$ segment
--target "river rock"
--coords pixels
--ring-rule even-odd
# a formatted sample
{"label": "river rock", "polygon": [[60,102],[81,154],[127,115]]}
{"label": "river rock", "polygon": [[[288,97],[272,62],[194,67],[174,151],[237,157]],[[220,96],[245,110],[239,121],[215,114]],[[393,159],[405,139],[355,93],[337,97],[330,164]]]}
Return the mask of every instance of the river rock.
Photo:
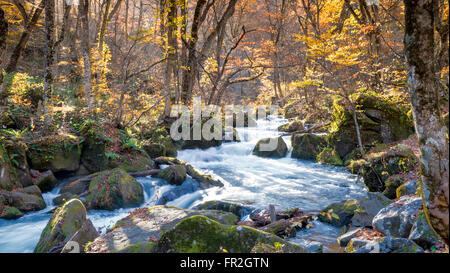
{"label": "river rock", "polygon": [[317,161],[320,163],[328,165],[343,166],[344,164],[343,160],[342,160],[337,152],[332,148],[326,147],[328,148],[324,148],[317,156]]}
{"label": "river rock", "polygon": [[163,205],[180,197],[183,195],[195,192],[198,190],[198,183],[190,179],[188,179],[182,184],[174,188],[164,192],[163,194],[158,197],[160,198],[156,201],[155,205]]}
{"label": "river rock", "polygon": [[99,237],[99,234],[92,223],[88,218],[77,232],[69,239],[70,243],[66,243],[64,247],[61,252],[62,253],[69,253],[74,251],[73,246],[73,242],[75,242],[78,249],[80,253],[84,253],[84,249],[87,243],[92,242],[98,237]]}
{"label": "river rock", "polygon": [[278,137],[276,138],[267,138],[259,140],[256,145],[252,153],[254,155],[256,155],[262,157],[267,157],[278,158],[285,157],[287,153],[288,149],[287,146],[282,137]]}
{"label": "river rock", "polygon": [[81,201],[77,199],[72,199],[61,207],[56,209],[52,217],[48,222],[42,233],[39,241],[34,250],[35,253],[46,253],[56,247],[63,247],[72,236],[82,227],[86,220],[86,209]]}
{"label": "river rock", "polygon": [[76,195],[80,195],[85,192],[89,190],[89,181],[84,180],[80,179],[77,179],[63,186],[60,191],[60,194],[66,193],[70,193]]}
{"label": "river rock", "polygon": [[392,202],[381,193],[374,193],[368,192],[368,198],[359,200],[358,209],[354,211],[354,214],[351,220],[352,226],[357,227],[371,227],[373,219],[381,209],[385,207]]}
{"label": "river rock", "polygon": [[137,206],[143,203],[144,198],[142,185],[138,182],[124,170],[120,168],[117,168],[97,173],[90,183],[89,190],[89,194],[86,198],[86,202],[89,206],[90,209],[97,209],[112,210],[120,208]]}
{"label": "river rock", "polygon": [[79,197],[78,195],[67,192],[65,192],[58,196],[53,199],[52,201],[54,205],[59,206],[63,205],[65,202],[75,198],[78,199],[79,199]]}
{"label": "river rock", "polygon": [[292,151],[292,157],[295,158],[310,160],[316,160],[317,156],[322,150],[326,146],[326,142],[324,137],[319,135],[311,134],[295,134],[291,137]]}
{"label": "river rock", "polygon": [[24,214],[18,209],[14,207],[6,206],[5,206],[0,203],[0,217],[1,219],[12,220],[17,219],[23,216]]}
{"label": "river rock", "polygon": [[4,195],[3,196],[9,206],[14,207],[18,209],[23,212],[37,211],[45,208],[46,206],[45,202],[42,197],[42,195],[30,194],[22,192],[17,191],[15,192],[0,192],[0,195]]}
{"label": "river rock", "polygon": [[424,252],[422,248],[412,241],[404,238],[383,237],[378,239],[372,240],[361,239],[355,238],[350,241],[346,248],[346,252],[353,253],[422,253]]}
{"label": "river rock", "polygon": [[54,135],[39,138],[28,143],[28,150],[27,154],[32,168],[41,171],[51,170],[54,174],[61,171],[76,171],[79,167],[81,151],[81,146],[77,137],[69,135]]}
{"label": "river rock", "polygon": [[360,228],[353,229],[338,237],[337,240],[340,246],[342,247],[346,247],[350,241],[354,238],[357,238],[361,232],[362,232],[367,229],[363,228],[359,227]]}
{"label": "river rock", "polygon": [[173,165],[169,166],[158,173],[157,177],[166,180],[169,184],[180,185],[186,180],[187,170],[186,172],[186,167],[183,165],[177,164],[179,165]]}
{"label": "river rock", "polygon": [[133,211],[126,217],[117,222],[106,234],[99,237],[92,243],[86,247],[86,252],[111,252],[130,251],[136,247],[139,249],[148,251],[147,244],[151,239],[157,241],[163,233],[171,229],[182,220],[193,215],[202,215],[225,225],[233,225],[238,221],[238,217],[233,214],[221,211],[211,210],[191,210],[174,207],[164,206],[153,206],[146,208],[140,208]]}
{"label": "river rock", "polygon": [[[280,246],[280,250],[283,252],[300,253],[306,252],[301,247],[287,242],[274,235],[251,228],[243,226],[233,226],[223,225],[205,216],[195,215],[182,220],[171,229],[164,233],[158,243],[157,248],[157,252],[170,253],[189,253],[193,252],[200,253],[215,253],[219,252],[240,253],[249,253],[259,244]],[[281,248],[284,244],[284,249]]]}
{"label": "river rock", "polygon": [[282,219],[277,221],[276,221],[269,224],[260,228],[259,229],[266,232],[277,235],[278,237],[285,238],[292,238],[296,236],[296,225],[294,222],[290,222],[289,220]]}
{"label": "river rock", "polygon": [[393,177],[391,177],[387,179],[384,184],[385,184],[385,189],[383,192],[384,195],[390,199],[396,199],[396,194],[397,188],[401,186],[402,184],[402,179]]}
{"label": "river rock", "polygon": [[192,209],[203,210],[219,210],[232,213],[241,218],[249,214],[253,211],[253,208],[237,203],[226,201],[214,200],[216,201],[208,201],[198,205],[192,208]]}
{"label": "river rock", "polygon": [[278,131],[285,132],[294,132],[304,130],[304,126],[302,122],[298,120],[293,120],[286,124],[282,125],[278,127]]}
{"label": "river rock", "polygon": [[345,226],[351,223],[352,217],[354,216],[354,212],[358,209],[359,205],[359,201],[355,199],[350,199],[335,203],[328,206],[318,215],[318,219],[323,222],[339,227]]}
{"label": "river rock", "polygon": [[4,146],[7,146],[3,143],[0,143],[0,190],[5,190],[10,191],[14,189],[21,188],[24,186],[20,183],[16,170],[16,169],[11,161],[10,156],[9,156],[7,151]]}
{"label": "river rock", "polygon": [[15,169],[16,175],[17,173],[17,178],[23,187],[33,186],[33,182],[26,154],[27,148],[26,144],[20,141],[16,140],[12,141],[8,140],[4,142],[4,146],[9,157]]}
{"label": "river rock", "polygon": [[376,231],[381,232],[387,236],[399,237],[404,238],[408,238],[415,219],[419,212],[422,207],[422,200],[420,197],[412,196],[404,196],[395,202],[380,210],[373,220],[372,225]]}
{"label": "river rock", "polygon": [[423,248],[429,249],[438,242],[441,241],[439,237],[429,224],[423,211],[421,211],[418,215],[415,220],[408,239],[413,241]]}
{"label": "river rock", "polygon": [[124,153],[119,155],[118,158],[109,160],[108,168],[112,169],[113,168],[120,168],[128,172],[135,172],[142,171],[155,168],[155,163],[145,151],[132,149],[133,150],[128,150]]}
{"label": "river rock", "polygon": [[40,174],[36,184],[42,192],[46,192],[50,191],[55,187],[57,183],[57,179],[56,178],[51,170],[48,170],[48,171],[41,173]]}

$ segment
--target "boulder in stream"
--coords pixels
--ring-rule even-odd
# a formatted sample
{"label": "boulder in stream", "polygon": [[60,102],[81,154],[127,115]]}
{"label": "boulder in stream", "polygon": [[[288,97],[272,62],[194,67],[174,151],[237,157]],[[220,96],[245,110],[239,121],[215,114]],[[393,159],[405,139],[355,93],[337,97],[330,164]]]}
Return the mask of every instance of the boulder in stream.
{"label": "boulder in stream", "polygon": [[243,204],[233,202],[216,200],[212,200],[214,201],[207,201],[192,208],[192,209],[203,210],[219,210],[232,213],[241,218],[251,213],[254,209],[254,208],[242,205]]}
{"label": "boulder in stream", "polygon": [[324,136],[306,133],[304,134],[296,134],[292,135],[291,139],[292,149],[292,157],[295,158],[310,160],[316,160],[317,156],[326,146],[326,142]]}
{"label": "boulder in stream", "polygon": [[255,155],[262,157],[280,158],[286,156],[288,150],[287,146],[282,137],[277,137],[273,138],[266,138],[259,140],[253,150],[252,154]]}
{"label": "boulder in stream", "polygon": [[46,192],[50,191],[55,187],[57,183],[57,179],[56,178],[51,170],[48,170],[48,171],[41,173],[40,173],[38,178],[36,184],[42,192]]}
{"label": "boulder in stream", "polygon": [[181,185],[186,179],[187,174],[185,165],[177,164],[173,165],[171,165],[159,172],[156,177],[166,180],[169,184],[177,185]]}

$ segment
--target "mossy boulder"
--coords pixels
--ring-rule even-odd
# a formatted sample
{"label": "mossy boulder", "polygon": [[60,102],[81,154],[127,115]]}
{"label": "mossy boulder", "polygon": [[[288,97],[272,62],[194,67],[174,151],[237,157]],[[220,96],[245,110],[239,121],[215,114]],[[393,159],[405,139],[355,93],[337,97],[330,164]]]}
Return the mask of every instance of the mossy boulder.
{"label": "mossy boulder", "polygon": [[32,177],[26,155],[27,148],[26,144],[20,141],[16,140],[12,141],[9,140],[4,142],[5,143],[4,147],[9,156],[10,161],[15,169],[19,182],[25,187],[33,185]]}
{"label": "mossy boulder", "polygon": [[57,208],[52,217],[47,224],[42,233],[39,241],[34,250],[35,253],[46,253],[50,251],[55,247],[61,247],[82,227],[86,220],[86,209],[81,201],[77,199],[72,199],[59,208]]}
{"label": "mossy boulder", "polygon": [[31,168],[42,171],[50,170],[54,173],[62,171],[74,171],[78,170],[80,161],[81,151],[81,145],[78,137],[70,135],[54,135],[39,138],[28,143],[28,149],[27,156],[31,165]]}
{"label": "mossy boulder", "polygon": [[37,211],[45,208],[46,206],[45,202],[43,199],[41,194],[30,193],[15,191],[13,192],[0,192],[0,193],[4,198],[9,206],[14,207],[18,209],[23,212]]}
{"label": "mossy boulder", "polygon": [[52,171],[50,170],[47,171],[40,174],[36,184],[42,192],[47,192],[52,190],[57,184],[57,180]]}
{"label": "mossy boulder", "polygon": [[408,239],[415,242],[420,246],[425,249],[430,249],[434,245],[440,241],[439,237],[436,233],[431,227],[428,221],[424,212],[420,211],[415,220]]}
{"label": "mossy boulder", "polygon": [[138,182],[124,170],[120,168],[116,168],[114,169],[96,173],[89,186],[89,194],[86,198],[86,201],[90,209],[95,209],[112,210],[125,207],[133,207],[142,204],[144,200],[143,190],[142,185]]}
{"label": "mossy boulder", "polygon": [[355,211],[359,208],[359,201],[355,199],[350,199],[331,204],[321,211],[318,215],[318,219],[323,222],[330,224],[334,226],[341,227],[350,224]]}
{"label": "mossy boulder", "polygon": [[[412,120],[408,115],[410,107],[409,102],[398,97],[388,97],[372,92],[356,93],[353,99],[357,106],[357,119],[359,124],[361,137],[364,146],[368,147],[374,143],[389,143],[405,139],[415,132]],[[342,159],[349,153],[357,147],[358,143],[353,116],[352,112],[346,108],[344,99],[336,99],[333,104],[332,109],[332,116],[331,123],[329,127],[329,134],[327,138],[330,145],[335,148]]]}
{"label": "mossy boulder", "polygon": [[288,149],[287,146],[282,137],[277,137],[275,138],[266,138],[259,140],[253,150],[252,154],[258,156],[263,157],[278,158],[285,157],[287,153]]}
{"label": "mossy boulder", "polygon": [[186,218],[180,222],[171,229],[164,233],[159,241],[157,246],[158,252],[169,253],[222,253],[225,251],[232,253],[250,253],[255,246],[259,243],[271,245],[280,245],[290,246],[284,251],[301,253],[305,251],[300,247],[289,243],[272,234],[260,231],[249,227],[241,226],[233,226],[223,225],[205,216],[197,215]]}
{"label": "mossy boulder", "polygon": [[345,164],[344,163],[337,152],[332,148],[327,147],[322,150],[318,156],[317,154],[317,161],[320,163],[328,165],[342,166]]}
{"label": "mossy boulder", "polygon": [[7,151],[5,147],[6,143],[0,140],[0,190],[5,190],[10,191],[14,189],[22,188],[23,187],[19,180],[16,170]]}
{"label": "mossy boulder", "polygon": [[62,187],[60,191],[60,194],[66,193],[77,194],[75,195],[80,195],[84,193],[89,190],[89,182],[86,181],[82,179],[79,179],[72,181]]}
{"label": "mossy boulder", "polygon": [[3,219],[10,220],[17,219],[23,216],[24,214],[18,209],[14,207],[6,206],[0,203],[0,218]]}
{"label": "mossy boulder", "polygon": [[326,146],[326,142],[324,136],[305,133],[307,134],[295,134],[291,137],[292,151],[292,157],[295,158],[310,160],[316,160],[317,156],[322,150]]}
{"label": "mossy boulder", "polygon": [[294,132],[304,130],[304,126],[302,122],[296,119],[289,122],[278,127],[278,131],[285,132]]}
{"label": "mossy boulder", "polygon": [[94,241],[100,235],[92,223],[88,218],[79,229],[75,232],[73,236],[69,239],[68,243],[66,243],[60,253],[69,253],[73,252],[78,253],[83,253],[86,245],[90,242]]}
{"label": "mossy boulder", "polygon": [[396,197],[397,199],[403,196],[408,195],[415,195],[418,187],[417,183],[418,184],[421,182],[414,180],[410,180],[400,185],[396,190]]}
{"label": "mossy boulder", "polygon": [[[368,154],[369,161],[361,160],[353,165],[352,166],[355,170],[361,167],[361,173],[364,179],[364,182],[369,191],[373,192],[377,191],[382,193],[386,188],[386,181],[391,176],[408,172],[414,169],[418,161],[412,150],[406,145],[399,144],[385,151],[377,154]],[[388,193],[392,197],[396,188],[392,191]]]}
{"label": "mossy boulder", "polygon": [[184,165],[177,164],[179,165],[171,165],[159,172],[157,176],[159,178],[166,180],[169,184],[180,185],[185,181],[187,175],[186,168]]}
{"label": "mossy boulder", "polygon": [[216,200],[212,201],[208,201],[198,205],[192,208],[192,209],[203,210],[218,210],[232,213],[240,218],[250,213],[253,209],[253,208],[245,206],[241,204],[232,202]]}
{"label": "mossy boulder", "polygon": [[146,208],[140,208],[133,211],[126,217],[117,222],[106,234],[99,237],[92,243],[86,246],[86,252],[127,252],[137,247],[143,251],[150,251],[151,247],[146,247],[148,242],[158,241],[163,233],[171,229],[182,220],[193,215],[202,215],[225,225],[234,225],[239,219],[236,215],[226,212],[214,210],[192,210],[166,206],[153,206]]}
{"label": "mossy boulder", "polygon": [[143,142],[143,148],[148,154],[152,158],[156,158],[161,156],[176,157],[177,155],[177,150],[171,137],[168,131],[165,126],[160,126],[150,132],[145,133],[143,136],[144,141]]}
{"label": "mossy boulder", "polygon": [[108,168],[108,160],[106,154],[106,149],[107,143],[103,140],[92,136],[84,139],[81,156],[81,161],[82,165],[89,173],[93,173],[98,172],[104,170]]}
{"label": "mossy boulder", "polygon": [[401,186],[403,181],[402,179],[393,177],[391,177],[387,179],[385,183],[385,189],[383,192],[384,195],[390,199],[396,199],[396,194],[397,188]]}
{"label": "mossy boulder", "polygon": [[108,168],[121,168],[128,172],[137,172],[155,168],[155,163],[145,151],[141,150],[136,150],[132,150],[126,151],[119,155],[118,158],[109,160]]}
{"label": "mossy boulder", "polygon": [[63,205],[66,202],[72,199],[80,199],[78,195],[67,192],[65,193],[63,193],[53,199],[52,201],[54,205],[59,206]]}

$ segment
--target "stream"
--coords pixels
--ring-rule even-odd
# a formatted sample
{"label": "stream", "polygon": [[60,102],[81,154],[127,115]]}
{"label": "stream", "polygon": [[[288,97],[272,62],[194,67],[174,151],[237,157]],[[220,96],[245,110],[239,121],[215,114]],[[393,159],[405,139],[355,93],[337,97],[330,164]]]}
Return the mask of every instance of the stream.
{"label": "stream", "polygon": [[[190,208],[205,201],[213,200],[236,201],[257,208],[267,209],[269,204],[273,204],[279,210],[297,207],[304,211],[318,211],[332,203],[351,198],[364,198],[367,194],[364,184],[355,184],[356,176],[339,167],[327,166],[308,161],[291,158],[291,152],[284,158],[276,159],[253,156],[252,151],[258,140],[268,137],[280,136],[278,127],[288,121],[281,117],[270,116],[266,119],[257,120],[257,127],[247,128],[237,128],[241,142],[230,142],[204,150],[196,149],[179,151],[177,158],[184,160],[203,173],[211,175],[221,180],[225,186],[221,188],[216,187],[205,190],[197,190],[196,182],[189,178],[180,186],[169,185],[161,179],[149,177],[136,179],[144,186],[145,203],[141,207],[159,204],[164,196],[167,205]],[[30,213],[16,220],[8,220],[0,219],[0,252],[32,252],[40,237],[42,231],[52,215],[50,212],[54,207],[51,200],[57,196],[61,186],[43,194],[47,209]],[[288,240],[301,245],[313,241],[324,244],[324,252],[337,252],[336,239],[341,233],[340,229],[314,220],[312,228],[298,231],[296,237]],[[106,229],[128,214],[134,208],[128,208],[111,211],[90,210],[87,216],[100,231],[104,233]],[[290,135],[283,139],[291,151]]]}

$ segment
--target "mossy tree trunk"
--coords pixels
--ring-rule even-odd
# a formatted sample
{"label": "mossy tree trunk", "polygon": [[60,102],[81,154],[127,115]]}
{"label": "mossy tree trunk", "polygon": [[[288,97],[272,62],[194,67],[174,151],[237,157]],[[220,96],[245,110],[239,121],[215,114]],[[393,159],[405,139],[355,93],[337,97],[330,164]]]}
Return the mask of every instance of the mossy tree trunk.
{"label": "mossy tree trunk", "polygon": [[422,193],[425,213],[431,225],[444,241],[449,245],[449,212],[448,208],[449,202],[449,157],[448,130],[441,116],[440,106],[439,83],[436,74],[436,65],[434,37],[435,31],[435,11],[438,6],[438,0],[404,0],[405,6],[405,35],[404,42],[406,55],[408,75],[408,82],[411,95],[413,115],[421,153],[420,164],[422,183]]}

